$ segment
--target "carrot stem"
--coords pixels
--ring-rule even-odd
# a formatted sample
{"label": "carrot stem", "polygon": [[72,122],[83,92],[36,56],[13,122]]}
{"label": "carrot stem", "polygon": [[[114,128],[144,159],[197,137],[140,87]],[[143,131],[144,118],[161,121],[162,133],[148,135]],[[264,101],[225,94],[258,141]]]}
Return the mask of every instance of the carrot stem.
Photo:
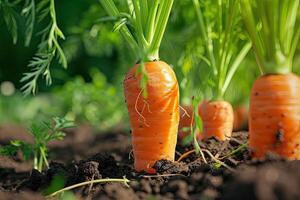
{"label": "carrot stem", "polygon": [[298,0],[241,0],[242,15],[249,36],[252,41],[257,63],[263,73],[273,73],[286,74],[291,72],[292,68],[295,51],[295,47],[298,43],[300,38],[299,25],[297,22],[297,17],[300,1]]}
{"label": "carrot stem", "polygon": [[[213,75],[212,79],[213,83],[213,100],[223,100],[226,91],[237,69],[246,56],[250,49],[251,45],[248,41],[244,42],[240,37],[241,31],[236,27],[241,24],[238,15],[238,1],[234,0],[217,0],[217,9],[212,10],[210,4],[206,2],[198,0],[192,0],[196,11],[197,20],[200,30],[199,30],[205,44],[205,51],[209,61],[209,65],[212,69]],[[245,43],[240,47],[239,42]],[[215,18],[210,16],[215,14]]]}

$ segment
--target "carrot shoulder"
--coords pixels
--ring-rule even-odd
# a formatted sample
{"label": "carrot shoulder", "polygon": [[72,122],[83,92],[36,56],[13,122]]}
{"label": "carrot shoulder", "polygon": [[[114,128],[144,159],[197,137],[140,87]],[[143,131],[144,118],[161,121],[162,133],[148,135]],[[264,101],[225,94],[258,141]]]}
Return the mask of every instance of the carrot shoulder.
{"label": "carrot shoulder", "polygon": [[164,62],[158,61],[145,63],[145,68],[148,76],[147,87],[147,91],[148,95],[145,99],[140,88],[140,76],[136,72],[139,65],[135,65],[128,73],[124,81],[125,98],[130,118],[134,159],[134,166],[137,171],[145,171],[149,173],[154,173],[155,171],[152,167],[155,162],[161,159],[165,159],[174,161],[176,143],[177,141],[177,132],[179,120],[179,93],[177,80],[175,74],[169,65]]}
{"label": "carrot shoulder", "polygon": [[201,117],[203,124],[203,131],[199,134],[199,138],[202,139],[206,139],[212,137],[214,137],[222,141],[223,141],[231,137],[233,126],[233,109],[230,103],[229,103],[225,101],[214,101],[210,102],[204,101],[199,107],[199,116]]}
{"label": "carrot shoulder", "polygon": [[273,152],[285,157],[293,159],[300,159],[300,77],[291,73],[284,75],[265,75],[256,80],[251,92],[249,126],[249,145],[253,152],[253,157],[263,157],[268,152]]}

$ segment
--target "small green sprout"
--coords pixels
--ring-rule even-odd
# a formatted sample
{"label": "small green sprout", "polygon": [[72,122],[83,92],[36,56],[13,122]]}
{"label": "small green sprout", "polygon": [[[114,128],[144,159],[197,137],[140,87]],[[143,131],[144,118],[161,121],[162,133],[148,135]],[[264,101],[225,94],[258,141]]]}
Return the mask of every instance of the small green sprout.
{"label": "small green sprout", "polygon": [[74,127],[74,123],[65,119],[55,117],[53,119],[54,123],[45,122],[41,125],[33,124],[29,130],[28,133],[33,136],[34,142],[33,144],[18,140],[14,140],[9,143],[11,144],[1,147],[0,148],[0,155],[9,156],[13,156],[19,151],[21,151],[25,160],[29,160],[29,159],[33,158],[33,168],[41,172],[46,165],[47,169],[49,166],[47,157],[49,151],[47,146],[50,141],[59,140],[63,140],[65,136],[63,129]]}

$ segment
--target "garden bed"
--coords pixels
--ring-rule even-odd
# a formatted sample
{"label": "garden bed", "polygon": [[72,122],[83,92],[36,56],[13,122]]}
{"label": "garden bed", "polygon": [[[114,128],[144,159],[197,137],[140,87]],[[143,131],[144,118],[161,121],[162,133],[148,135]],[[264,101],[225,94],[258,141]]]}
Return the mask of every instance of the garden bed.
{"label": "garden bed", "polygon": [[[158,173],[154,175],[150,175],[143,173],[137,173],[133,168],[133,161],[131,149],[130,135],[122,132],[93,135],[89,126],[82,126],[69,132],[65,140],[50,144],[50,169],[42,173],[31,169],[31,164],[22,160],[19,154],[13,159],[0,156],[0,199],[46,199],[42,194],[47,190],[57,175],[64,177],[64,185],[67,186],[86,181],[104,178],[121,178],[125,177],[130,180],[129,187],[121,183],[110,183],[89,185],[77,188],[71,191],[80,199],[160,199],[291,199],[300,199],[300,161],[287,161],[271,155],[263,161],[251,161],[248,150],[244,147],[247,141],[247,132],[235,132],[231,140],[226,142],[218,142],[212,138],[200,144],[207,162],[206,164],[200,156],[192,152],[184,158],[181,155],[192,150],[193,146],[185,147],[181,145],[177,146],[176,160],[181,159],[181,161],[173,163],[163,160],[156,163],[155,167]],[[0,129],[0,144],[6,144],[11,139],[20,138],[29,142],[32,138],[24,138],[23,129],[13,126]]]}

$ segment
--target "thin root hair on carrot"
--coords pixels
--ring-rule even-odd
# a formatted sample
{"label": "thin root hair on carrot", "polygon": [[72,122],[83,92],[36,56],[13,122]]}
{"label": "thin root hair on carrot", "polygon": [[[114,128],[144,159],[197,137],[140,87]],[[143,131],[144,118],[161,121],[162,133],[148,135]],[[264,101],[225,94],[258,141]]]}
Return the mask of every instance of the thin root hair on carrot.
{"label": "thin root hair on carrot", "polygon": [[192,118],[191,117],[186,110],[185,108],[184,110],[184,106],[183,108],[180,104],[179,107],[183,112],[184,112],[182,116],[181,117],[187,116],[188,118]]}
{"label": "thin root hair on carrot", "polygon": [[[140,122],[143,122],[148,128],[149,126],[150,125],[146,122],[146,118],[142,115],[143,114],[139,112],[137,107],[138,101],[143,91],[143,88],[139,93],[136,100],[135,105],[135,110],[140,117],[141,119],[142,117],[142,121]],[[143,113],[144,108],[142,111]]]}

